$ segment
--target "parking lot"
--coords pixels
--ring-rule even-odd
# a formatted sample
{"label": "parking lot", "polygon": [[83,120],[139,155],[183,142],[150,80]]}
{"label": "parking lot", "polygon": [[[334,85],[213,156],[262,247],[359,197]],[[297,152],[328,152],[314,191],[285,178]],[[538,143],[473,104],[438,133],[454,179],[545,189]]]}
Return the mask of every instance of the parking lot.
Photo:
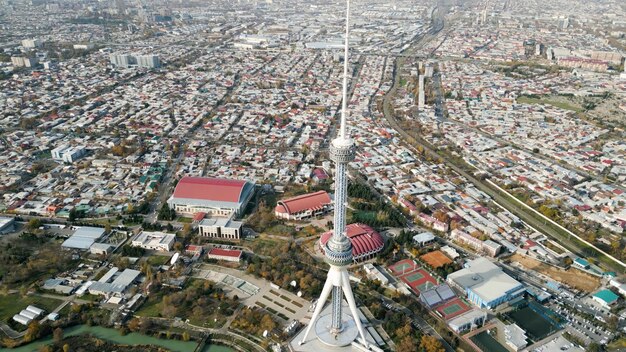
{"label": "parking lot", "polygon": [[573,335],[578,337],[585,341],[585,343],[595,342],[599,344],[604,345],[613,338],[614,333],[609,331],[605,328],[598,326],[598,321],[590,321],[574,313],[558,304],[553,304],[551,308],[564,317],[569,323],[566,327],[566,330]]}

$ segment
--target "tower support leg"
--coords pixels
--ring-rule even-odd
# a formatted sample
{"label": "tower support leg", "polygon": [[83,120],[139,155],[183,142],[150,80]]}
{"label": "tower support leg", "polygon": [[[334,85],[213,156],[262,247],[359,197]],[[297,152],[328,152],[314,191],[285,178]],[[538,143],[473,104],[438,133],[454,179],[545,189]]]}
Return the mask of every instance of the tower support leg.
{"label": "tower support leg", "polygon": [[311,329],[315,324],[327,299],[330,294],[333,287],[333,276],[329,275],[326,281],[317,304],[310,322],[304,335],[302,339],[299,344],[301,345],[306,341]]}
{"label": "tower support leg", "polygon": [[358,312],[354,298],[351,288],[349,279],[349,275],[347,271],[343,269],[342,274],[342,288],[345,296],[348,303],[349,308],[351,312],[362,340],[363,345],[367,348],[369,348],[369,345],[366,339],[364,331]]}

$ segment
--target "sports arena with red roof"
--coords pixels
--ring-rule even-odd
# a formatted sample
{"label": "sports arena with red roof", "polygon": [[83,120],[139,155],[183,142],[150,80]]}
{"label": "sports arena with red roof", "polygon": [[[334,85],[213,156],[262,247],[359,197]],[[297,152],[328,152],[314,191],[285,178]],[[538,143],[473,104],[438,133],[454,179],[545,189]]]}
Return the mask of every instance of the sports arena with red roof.
{"label": "sports arena with red roof", "polygon": [[[355,223],[346,226],[346,234],[352,244],[353,261],[356,262],[373,258],[374,256],[384,248],[385,242],[383,237],[377,232],[369,226],[361,223]],[[325,245],[332,236],[332,231],[330,231],[325,233],[321,237],[319,243],[323,253]]]}
{"label": "sports arena with red roof", "polygon": [[254,193],[254,183],[242,180],[195,177],[183,177],[178,183],[173,194],[168,200],[168,204],[170,208],[175,210],[179,214],[192,216],[196,213],[202,212],[211,215],[225,216],[238,215],[243,211],[246,205]]}
{"label": "sports arena with red roof", "polygon": [[300,220],[324,214],[325,213],[332,209],[332,201],[329,195],[325,190],[312,193],[306,194],[287,199],[280,200],[275,208],[275,217],[290,220]]}

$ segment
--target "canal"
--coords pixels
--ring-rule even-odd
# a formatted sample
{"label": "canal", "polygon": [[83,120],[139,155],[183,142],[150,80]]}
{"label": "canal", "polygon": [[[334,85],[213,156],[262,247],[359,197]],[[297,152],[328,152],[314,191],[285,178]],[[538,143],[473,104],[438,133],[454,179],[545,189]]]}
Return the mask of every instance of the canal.
{"label": "canal", "polygon": [[[137,333],[132,333],[122,336],[118,330],[96,326],[79,325],[64,329],[64,336],[73,336],[85,334],[90,334],[95,337],[117,344],[136,345],[150,345],[159,346],[174,352],[193,352],[198,343],[191,341],[182,341],[162,339]],[[45,338],[14,349],[0,349],[1,351],[22,352],[37,352],[41,346],[53,343],[52,336]],[[202,352],[234,352],[234,350],[228,347],[219,345],[209,345],[204,348]]]}

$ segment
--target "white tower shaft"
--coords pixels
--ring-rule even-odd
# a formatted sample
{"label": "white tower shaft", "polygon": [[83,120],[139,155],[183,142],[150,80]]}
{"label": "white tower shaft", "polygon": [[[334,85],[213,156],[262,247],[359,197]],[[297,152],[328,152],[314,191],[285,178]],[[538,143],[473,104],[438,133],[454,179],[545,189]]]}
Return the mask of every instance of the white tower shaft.
{"label": "white tower shaft", "polygon": [[[367,347],[368,345],[351,288],[347,268],[352,262],[352,245],[345,232],[346,224],[347,182],[347,171],[348,163],[354,159],[355,153],[354,141],[347,135],[347,124],[349,49],[349,22],[350,0],[347,0],[344,57],[344,66],[341,119],[339,136],[330,145],[330,157],[335,163],[335,192],[334,225],[333,234],[325,246],[326,261],[331,265],[325,284],[310,322],[300,343],[305,343],[311,330],[315,325],[318,338],[328,345],[341,346],[352,343],[356,337],[355,326],[362,343]],[[330,318],[329,326],[318,326],[326,323],[328,314],[318,321],[319,315],[332,291],[332,312]],[[355,325],[343,319],[349,317],[341,312],[344,295]],[[325,338],[319,335],[328,335],[332,338]]]}

